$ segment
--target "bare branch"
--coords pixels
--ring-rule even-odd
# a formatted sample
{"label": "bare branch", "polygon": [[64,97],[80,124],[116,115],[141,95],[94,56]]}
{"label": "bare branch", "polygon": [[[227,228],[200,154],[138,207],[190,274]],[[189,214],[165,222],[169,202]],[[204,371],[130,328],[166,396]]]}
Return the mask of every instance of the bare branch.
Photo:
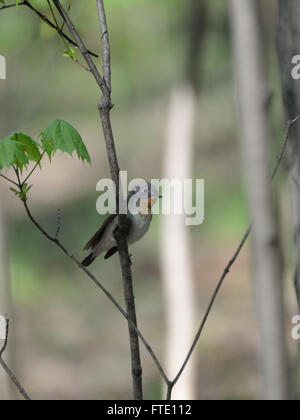
{"label": "bare branch", "polygon": [[29,179],[36,169],[40,164],[41,161],[46,152],[45,150],[41,155],[38,161],[34,166],[33,168],[30,172],[26,177],[22,183],[22,185],[24,185],[28,179]]}
{"label": "bare branch", "polygon": [[[77,48],[77,44],[57,26],[50,21],[50,20],[31,4],[28,0],[21,1],[18,5],[19,6],[25,6],[32,10],[35,14],[41,18],[45,23],[53,29],[54,29],[62,36],[71,44]],[[0,7],[0,12],[3,10],[18,6],[16,5],[14,2],[13,4],[5,5]],[[97,54],[89,50],[88,49],[89,54],[97,58],[99,57]]]}
{"label": "bare branch", "polygon": [[94,77],[104,96],[105,95],[110,94],[105,82],[102,78],[92,58],[90,53],[73,24],[68,14],[65,10],[61,4],[59,0],[53,0],[54,3],[63,20],[66,24],[70,32],[74,38],[79,49],[87,64],[90,71]]}
{"label": "bare branch", "polygon": [[18,186],[18,184],[9,178],[0,173],[0,177],[1,177],[11,183],[15,185],[16,186]]}
{"label": "bare branch", "polygon": [[298,121],[300,116],[298,116],[292,120],[288,121],[288,123],[286,129],[284,141],[281,151],[279,155],[273,171],[272,173],[271,180],[272,181],[273,181],[275,177],[281,162],[284,156],[286,147],[289,139],[289,135],[291,127]]}
{"label": "bare branch", "polygon": [[10,320],[6,319],[6,336],[4,341],[4,345],[2,347],[0,351],[0,364],[4,370],[16,387],[25,400],[31,400],[31,399],[25,391],[24,389],[13,373],[4,361],[2,357],[6,349],[8,344],[9,330],[9,321]]}
{"label": "bare branch", "polygon": [[57,211],[57,228],[55,236],[55,239],[58,239],[59,234],[61,229],[61,211],[59,208]]}
{"label": "bare branch", "polygon": [[[5,9],[9,9],[10,8],[15,7],[17,6],[16,1],[15,3],[6,5],[1,5],[0,7],[0,11]],[[23,1],[18,4],[20,6],[25,5],[25,1]]]}
{"label": "bare branch", "polygon": [[101,45],[102,49],[103,67],[103,75],[107,85],[111,92],[111,67],[110,50],[109,37],[108,32],[105,12],[104,7],[103,0],[97,0],[98,15],[99,19],[101,34]]}
{"label": "bare branch", "polygon": [[[247,229],[231,260],[229,262],[225,268],[221,277],[217,285],[204,316],[191,347],[183,364],[174,380],[170,382],[168,387],[166,399],[171,399],[172,390],[180,378],[184,370],[190,359],[203,331],[216,299],[225,279],[229,273],[232,266],[236,261],[250,234],[252,229],[251,224]],[[271,178],[271,182],[273,181],[278,171],[281,162],[284,156],[289,137],[290,130],[293,125],[299,120],[299,116],[294,119],[288,122],[284,138],[283,144],[274,168]]]}

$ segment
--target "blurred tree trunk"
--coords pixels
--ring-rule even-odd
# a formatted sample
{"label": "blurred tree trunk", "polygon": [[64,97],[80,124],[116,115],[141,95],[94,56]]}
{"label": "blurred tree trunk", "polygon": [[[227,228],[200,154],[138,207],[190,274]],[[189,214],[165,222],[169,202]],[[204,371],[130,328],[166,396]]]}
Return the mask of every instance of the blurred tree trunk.
{"label": "blurred tree trunk", "polygon": [[231,0],[231,19],[233,34],[233,40],[240,112],[240,127],[245,173],[251,217],[253,222],[253,258],[257,313],[260,332],[262,367],[264,382],[264,395],[266,399],[281,400],[288,398],[288,377],[287,354],[285,343],[284,322],[284,312],[282,278],[282,259],[274,209],[272,199],[270,180],[271,169],[270,164],[271,150],[269,141],[268,124],[266,112],[266,84],[263,66],[263,52],[258,21],[257,4],[256,0]]}
{"label": "blurred tree trunk", "polygon": [[[178,372],[188,352],[195,334],[195,311],[194,290],[192,268],[192,256],[190,240],[186,225],[184,216],[170,215],[163,217],[161,245],[161,261],[166,300],[167,326],[166,359],[168,376],[173,379]],[[205,30],[206,14],[206,1],[190,0],[188,4],[188,14],[185,27],[186,43],[186,53],[184,81],[171,92],[166,131],[166,143],[164,153],[163,176],[170,180],[175,179],[183,180],[192,176],[194,126],[196,114],[196,96],[199,91],[200,78],[201,47]],[[193,359],[187,367],[180,380],[174,389],[172,396],[173,400],[183,399],[187,400],[195,398],[196,371]]]}
{"label": "blurred tree trunk", "polygon": [[[300,54],[300,0],[279,0],[279,19],[277,39],[277,46],[282,86],[283,100],[286,118],[289,120],[294,118],[300,114],[300,83],[292,78],[291,74],[292,66],[292,57]],[[295,257],[295,286],[300,310],[300,211],[300,146],[299,142],[300,136],[300,125],[296,124],[291,128],[290,140],[288,144],[287,159],[288,169],[291,188],[291,195],[293,211],[294,225]]]}
{"label": "blurred tree trunk", "polygon": [[[171,214],[163,217],[161,232],[161,260],[163,280],[165,291],[167,323],[166,352],[167,373],[172,380],[178,372],[191,345],[195,331],[195,310],[190,239],[188,234],[184,215],[175,215]],[[188,86],[182,86],[173,92],[170,100],[168,122],[166,137],[166,144],[164,152],[164,163],[163,176],[169,180],[190,178],[192,161],[192,147],[195,110],[195,98],[193,90]],[[190,362],[173,392],[173,400],[181,399],[186,400],[195,399],[195,370],[193,361]]]}
{"label": "blurred tree trunk", "polygon": [[[283,101],[286,119],[290,120],[300,114],[300,85],[299,80],[293,80],[291,73],[293,56],[300,54],[300,4],[299,0],[279,0],[279,16],[277,34],[277,49],[281,78]],[[300,312],[300,210],[300,147],[299,143],[300,135],[300,128],[299,123],[292,126],[287,152],[287,165],[291,190],[291,197],[293,213],[294,253],[294,281],[299,310]],[[299,346],[298,356],[297,389],[297,396],[300,397],[300,344]]]}

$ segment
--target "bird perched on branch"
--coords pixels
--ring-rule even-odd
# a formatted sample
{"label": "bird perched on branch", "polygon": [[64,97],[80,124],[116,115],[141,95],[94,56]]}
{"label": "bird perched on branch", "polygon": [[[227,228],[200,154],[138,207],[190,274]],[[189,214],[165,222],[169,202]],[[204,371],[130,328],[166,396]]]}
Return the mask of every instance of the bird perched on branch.
{"label": "bird perched on branch", "polygon": [[[140,240],[148,231],[152,220],[152,215],[151,210],[154,205],[161,196],[158,193],[157,189],[149,183],[146,183],[142,186],[136,186],[134,190],[129,192],[127,199],[127,216],[129,224],[129,230],[127,240],[129,245],[130,245]],[[111,214],[106,219],[100,228],[87,244],[83,250],[91,251],[89,255],[83,260],[82,265],[86,267],[90,265],[98,256],[105,252],[104,259],[108,259],[118,251],[117,245],[114,236],[114,231],[118,224],[118,218],[117,214]]]}

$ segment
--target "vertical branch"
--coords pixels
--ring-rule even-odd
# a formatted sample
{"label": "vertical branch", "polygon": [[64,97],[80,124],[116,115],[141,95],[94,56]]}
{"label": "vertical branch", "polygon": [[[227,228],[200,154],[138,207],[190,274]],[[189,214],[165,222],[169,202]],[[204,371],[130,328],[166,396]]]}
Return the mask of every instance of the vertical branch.
{"label": "vertical branch", "polygon": [[133,290],[132,277],[131,262],[128,249],[127,236],[129,227],[126,215],[119,213],[119,208],[118,203],[120,194],[119,171],[119,166],[115,146],[113,133],[110,116],[110,112],[112,108],[110,82],[111,67],[110,60],[110,49],[103,0],[97,0],[101,32],[104,75],[105,79],[102,78],[83,41],[74,26],[69,16],[61,4],[59,0],[52,0],[75,40],[81,53],[85,60],[103,95],[98,105],[99,112],[106,144],[111,173],[112,178],[116,186],[116,196],[119,224],[115,232],[115,237],[118,248],[124,288],[125,300],[129,322],[128,323],[131,352],[131,357],[134,399],[139,400],[143,399],[142,384],[142,373],[138,335],[135,329],[132,325],[137,326],[136,314]]}
{"label": "vertical branch", "polygon": [[106,17],[104,7],[103,0],[97,0],[97,4],[99,20],[101,33],[101,46],[102,50],[103,68],[103,73],[104,79],[109,90],[111,91],[111,67],[110,50],[109,37],[107,27]]}
{"label": "vertical branch", "polygon": [[[112,176],[116,186],[116,192],[117,208],[119,211],[118,201],[119,197],[124,196],[120,190],[119,175],[119,168],[110,117],[110,112],[112,108],[111,99],[111,68],[109,39],[103,0],[97,0],[98,11],[101,34],[103,62],[103,69],[107,91],[104,95],[98,106],[100,116],[103,128]],[[119,214],[119,228],[115,233],[115,238],[118,246],[120,262],[122,270],[122,275],[127,313],[130,320],[137,326],[132,277],[131,262],[128,250],[127,237],[129,227],[126,215]],[[138,335],[130,322],[128,323],[130,340],[132,369],[134,398],[138,400],[143,399],[142,386],[142,373]]]}

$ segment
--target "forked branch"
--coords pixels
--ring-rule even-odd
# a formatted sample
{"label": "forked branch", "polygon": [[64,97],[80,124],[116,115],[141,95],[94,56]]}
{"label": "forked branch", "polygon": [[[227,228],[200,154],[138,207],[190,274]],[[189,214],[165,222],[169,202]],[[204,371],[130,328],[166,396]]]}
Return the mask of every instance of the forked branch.
{"label": "forked branch", "polygon": [[[26,6],[27,7],[31,10],[45,23],[50,27],[58,32],[58,34],[65,38],[69,43],[76,47],[77,47],[77,45],[68,35],[63,32],[62,28],[60,28],[50,21],[47,17],[31,4],[28,0],[24,0],[18,4],[18,6]],[[12,4],[0,6],[0,12],[3,10],[9,9],[17,6],[16,2]],[[93,57],[98,58],[97,54],[89,50],[88,49],[89,54]]]}

